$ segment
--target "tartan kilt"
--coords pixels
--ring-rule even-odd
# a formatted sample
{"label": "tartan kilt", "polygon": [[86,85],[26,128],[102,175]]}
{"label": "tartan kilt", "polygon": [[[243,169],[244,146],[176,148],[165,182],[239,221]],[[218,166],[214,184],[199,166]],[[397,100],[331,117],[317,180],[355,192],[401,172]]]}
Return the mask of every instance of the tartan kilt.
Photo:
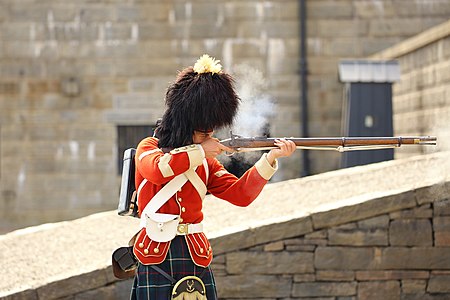
{"label": "tartan kilt", "polygon": [[[195,265],[192,260],[184,236],[176,236],[172,241],[165,260],[157,266],[163,270],[177,281],[184,277],[193,275],[199,277],[203,273],[201,279],[205,285],[207,300],[216,300],[217,296],[215,283],[212,271],[209,266],[205,268]],[[133,283],[130,300],[151,299],[160,300],[171,299],[171,293],[174,286],[171,281],[155,270],[149,265],[143,265],[139,263],[135,278]]]}

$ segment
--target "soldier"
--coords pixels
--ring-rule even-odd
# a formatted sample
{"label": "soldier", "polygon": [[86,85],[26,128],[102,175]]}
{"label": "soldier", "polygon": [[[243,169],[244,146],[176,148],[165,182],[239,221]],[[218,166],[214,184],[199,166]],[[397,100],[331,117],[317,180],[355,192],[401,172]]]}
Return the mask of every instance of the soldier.
{"label": "soldier", "polygon": [[142,228],[135,238],[133,252],[139,262],[131,293],[131,299],[217,299],[214,277],[209,266],[213,257],[213,252],[209,242],[202,229],[202,210],[203,200],[207,192],[219,198],[239,206],[248,206],[258,195],[277,169],[277,158],[290,155],[297,149],[292,141],[277,140],[275,148],[264,154],[240,179],[228,172],[215,157],[224,151],[232,151],[213,137],[214,130],[231,125],[236,114],[240,100],[234,89],[232,76],[223,71],[218,61],[204,54],[194,66],[182,70],[166,92],[166,110],[154,136],[143,139],[137,147],[135,159],[136,166],[135,183],[137,188],[139,212]]}

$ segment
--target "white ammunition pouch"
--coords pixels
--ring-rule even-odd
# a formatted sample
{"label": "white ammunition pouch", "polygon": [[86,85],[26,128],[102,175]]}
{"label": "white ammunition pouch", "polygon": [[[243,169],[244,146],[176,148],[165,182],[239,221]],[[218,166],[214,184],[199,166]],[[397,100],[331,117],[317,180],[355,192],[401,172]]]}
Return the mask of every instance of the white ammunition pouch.
{"label": "white ammunition pouch", "polygon": [[145,214],[146,233],[151,240],[158,242],[167,242],[173,239],[177,235],[178,227],[180,220],[180,216],[178,215],[155,213]]}

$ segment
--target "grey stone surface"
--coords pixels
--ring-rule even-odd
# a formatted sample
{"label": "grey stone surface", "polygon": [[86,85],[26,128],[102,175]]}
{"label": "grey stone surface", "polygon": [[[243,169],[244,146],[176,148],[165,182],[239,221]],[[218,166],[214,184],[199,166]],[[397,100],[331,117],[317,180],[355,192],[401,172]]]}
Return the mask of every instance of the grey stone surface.
{"label": "grey stone surface", "polygon": [[359,283],[358,288],[358,299],[377,300],[382,299],[389,300],[393,300],[400,299],[400,283],[397,281],[376,281],[372,282],[363,282]]}
{"label": "grey stone surface", "polygon": [[365,246],[379,246],[388,245],[388,235],[387,230],[377,229],[368,230],[354,229],[347,230],[337,229],[330,229],[328,235],[329,245],[342,245]]}
{"label": "grey stone surface", "polygon": [[384,229],[389,227],[389,216],[387,215],[382,215],[377,217],[371,218],[361,221],[358,222],[358,228],[365,229],[371,229],[382,228]]}
{"label": "grey stone surface", "polygon": [[291,288],[291,280],[288,278],[278,276],[262,275],[249,276],[243,275],[239,275],[235,276],[229,276],[217,278],[217,291],[221,298],[252,298],[261,299],[266,298],[289,297]]}
{"label": "grey stone surface", "polygon": [[[385,245],[359,245],[333,246],[328,243],[337,240],[336,233],[349,232],[384,232],[386,224],[386,208],[376,206],[386,205],[395,212],[410,209],[410,205],[397,205],[411,196],[412,191],[420,187],[431,192],[434,186],[449,181],[448,174],[437,173],[423,181],[413,180],[415,172],[419,172],[427,166],[445,164],[447,156],[442,153],[321,174],[313,177],[269,184],[257,200],[247,208],[238,208],[213,197],[205,198],[205,232],[212,240],[215,256],[213,267],[218,270],[217,277],[219,292],[223,298],[238,298],[244,295],[258,299],[269,298],[289,298],[291,292],[299,297],[329,297],[334,294],[344,297],[356,297],[358,282],[414,279],[419,280],[428,280],[429,272],[439,270],[446,272],[450,270],[450,252],[446,246],[392,247]],[[138,219],[117,216],[115,210],[71,221],[42,225],[12,232],[0,237],[0,260],[5,280],[0,281],[0,298],[19,299],[25,295],[31,299],[52,299],[60,297],[96,298],[116,294],[125,295],[130,282],[120,284],[112,276],[110,263],[113,250],[128,243],[128,239],[138,228]],[[315,215],[324,213],[327,208],[332,209],[331,220],[327,221],[330,227],[314,230],[311,223]],[[364,207],[366,196],[374,211],[362,210],[362,218],[357,222],[349,221],[359,216],[337,217],[347,212],[351,206]],[[446,282],[447,273],[433,273],[433,290],[444,289],[442,282]],[[370,184],[360,185],[335,185],[341,178],[345,182],[358,181],[361,177],[370,178]],[[447,216],[434,216],[437,232],[445,230]],[[407,219],[393,219],[391,223],[400,222],[409,231]],[[423,217],[415,214],[417,224],[425,223]],[[375,285],[367,284],[363,290],[370,291]],[[360,273],[364,271],[377,271],[385,273]],[[414,206],[418,208],[418,203],[413,195]],[[408,174],[403,176],[404,169],[408,169]],[[387,198],[395,204],[389,206]],[[386,270],[398,270],[391,274]],[[121,292],[113,292],[117,287]],[[342,242],[346,236],[340,236]],[[307,249],[294,247],[312,247]]]}
{"label": "grey stone surface", "polygon": [[397,270],[399,271],[393,270],[381,270],[383,271],[375,270],[370,270],[368,271],[356,271],[356,279],[359,281],[368,281],[397,280],[401,279],[405,280],[414,279],[412,280],[423,279],[428,279],[430,276],[429,271],[409,271]]}
{"label": "grey stone surface", "polygon": [[446,199],[444,200],[435,202],[433,205],[434,215],[440,216],[441,215],[450,215],[450,199]]}
{"label": "grey stone surface", "polygon": [[437,276],[439,275],[435,276],[431,276],[427,288],[427,292],[434,293],[450,293],[450,275],[445,275]]}
{"label": "grey stone surface", "polygon": [[357,201],[354,205],[348,205],[339,210],[331,210],[318,213],[313,216],[313,224],[315,228],[327,227],[353,221],[356,221],[382,214],[406,208],[414,207],[416,203],[414,197],[414,193],[411,191],[403,191],[395,195],[390,194],[388,195],[376,195],[380,197],[378,198],[374,195],[364,195],[360,198],[368,197],[372,199],[370,201],[359,199]]}
{"label": "grey stone surface", "polygon": [[402,293],[407,294],[424,294],[427,286],[427,282],[426,280],[408,279],[403,279],[401,282],[401,287]]}
{"label": "grey stone surface", "polygon": [[349,296],[356,295],[357,284],[353,282],[318,282],[310,283],[307,282],[303,283],[295,283],[293,289],[293,293],[292,293],[294,297],[308,297],[331,296]]}
{"label": "grey stone surface", "polygon": [[405,269],[409,270],[422,269],[450,269],[450,253],[447,248],[429,247],[414,247],[410,248],[404,247],[368,248],[326,247],[318,247],[315,252],[314,262],[316,269],[327,269],[336,270],[340,269],[349,270],[364,270],[371,269],[378,270],[383,269],[398,270]]}
{"label": "grey stone surface", "polygon": [[226,255],[226,269],[229,274],[287,274],[310,273],[314,272],[313,259],[313,254],[306,252],[296,252],[292,253],[288,252],[279,252],[275,253],[271,252],[233,252]]}
{"label": "grey stone surface", "polygon": [[390,245],[395,246],[433,246],[433,232],[430,220],[404,219],[399,220],[395,220],[391,221],[389,229],[389,239]]}

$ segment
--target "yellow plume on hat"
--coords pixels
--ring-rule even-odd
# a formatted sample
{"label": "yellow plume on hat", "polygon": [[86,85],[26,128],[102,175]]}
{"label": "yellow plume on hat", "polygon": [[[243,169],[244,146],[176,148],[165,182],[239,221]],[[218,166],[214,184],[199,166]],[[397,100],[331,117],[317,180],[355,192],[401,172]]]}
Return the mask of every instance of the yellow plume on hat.
{"label": "yellow plume on hat", "polygon": [[213,58],[206,54],[204,54],[198,59],[193,68],[194,71],[199,74],[206,73],[211,73],[213,74],[221,72],[222,68],[222,64],[219,64],[220,60],[215,60],[217,59]]}

